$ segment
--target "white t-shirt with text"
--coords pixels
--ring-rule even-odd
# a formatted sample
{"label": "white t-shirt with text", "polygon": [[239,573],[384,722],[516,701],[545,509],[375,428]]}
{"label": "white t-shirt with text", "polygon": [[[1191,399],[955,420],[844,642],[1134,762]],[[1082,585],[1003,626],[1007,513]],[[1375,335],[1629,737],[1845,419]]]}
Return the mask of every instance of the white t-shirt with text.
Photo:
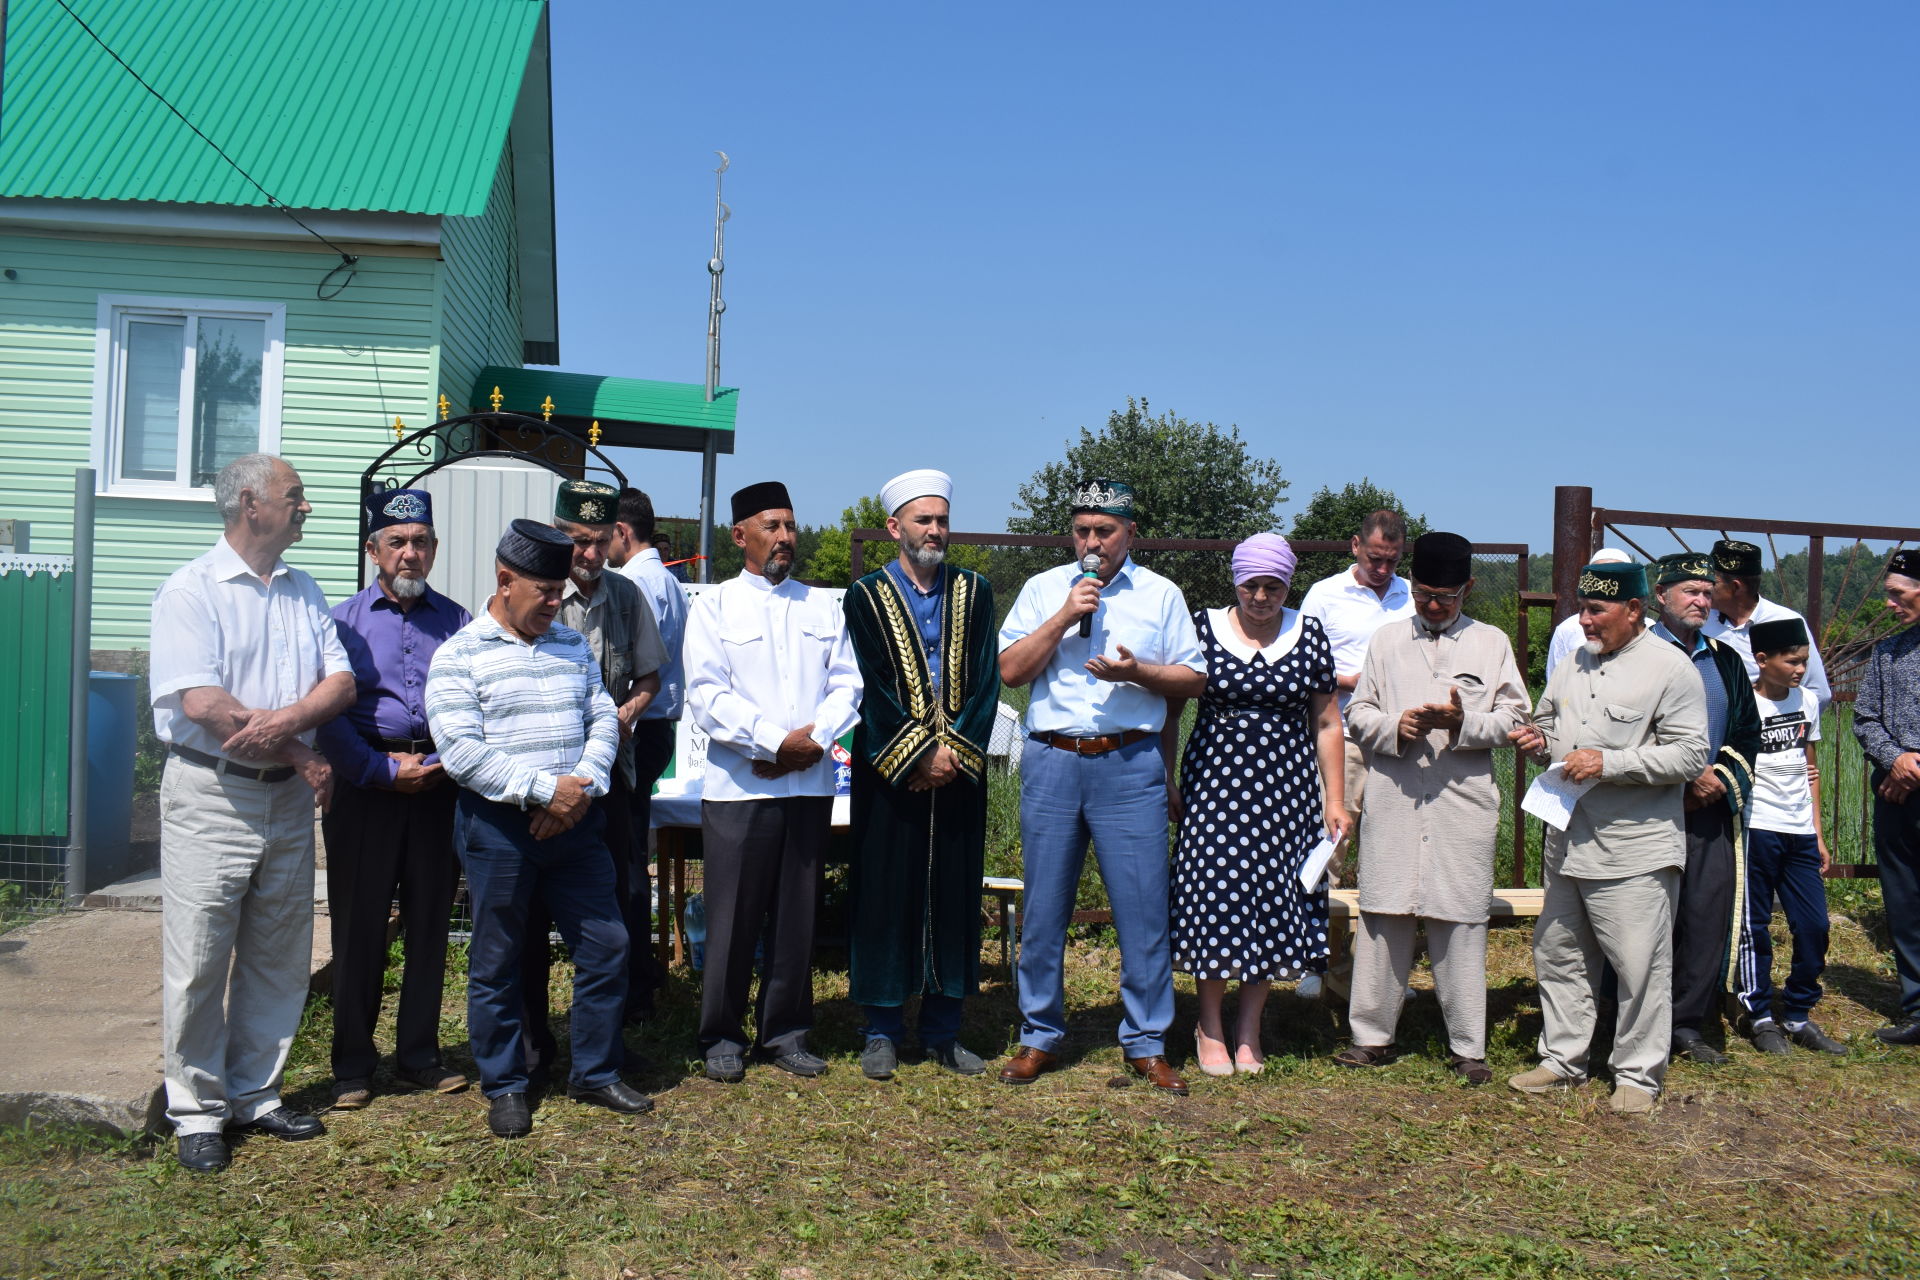
{"label": "white t-shirt with text", "polygon": [[1756,762],[1750,827],[1779,833],[1811,835],[1816,833],[1809,780],[1806,769],[1805,746],[1820,739],[1818,701],[1803,686],[1789,690],[1785,698],[1775,701],[1756,691],[1755,697],[1761,720],[1761,742]]}

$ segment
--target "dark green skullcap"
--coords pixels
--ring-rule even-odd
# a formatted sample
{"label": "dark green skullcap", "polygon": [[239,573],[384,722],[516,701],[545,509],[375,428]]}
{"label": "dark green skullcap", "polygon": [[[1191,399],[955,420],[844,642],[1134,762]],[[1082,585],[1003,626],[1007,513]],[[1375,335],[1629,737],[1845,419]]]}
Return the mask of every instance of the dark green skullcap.
{"label": "dark green skullcap", "polygon": [[1805,621],[1797,616],[1752,623],[1749,629],[1749,639],[1753,653],[1775,654],[1810,645],[1808,630]]}
{"label": "dark green skullcap", "polygon": [[1664,556],[1653,562],[1652,568],[1654,585],[1662,587],[1685,581],[1699,581],[1711,584],[1714,579],[1714,570],[1709,556],[1703,553],[1683,552]]}
{"label": "dark green skullcap", "polygon": [[1098,512],[1129,520],[1137,519],[1135,492],[1130,485],[1116,480],[1097,478],[1085,481],[1073,493],[1070,514]]}
{"label": "dark green skullcap", "polygon": [[561,484],[556,495],[554,513],[555,519],[571,523],[593,525],[614,523],[617,516],[618,490],[606,485],[587,481],[568,480]]}
{"label": "dark green skullcap", "polygon": [[1721,540],[1714,542],[1712,550],[1712,565],[1717,572],[1739,577],[1756,577],[1762,574],[1762,563],[1761,550],[1757,545],[1737,540]]}
{"label": "dark green skullcap", "polygon": [[1629,599],[1644,599],[1648,593],[1648,583],[1645,567],[1636,563],[1590,563],[1582,568],[1575,593],[1582,598],[1615,601],[1625,601]]}

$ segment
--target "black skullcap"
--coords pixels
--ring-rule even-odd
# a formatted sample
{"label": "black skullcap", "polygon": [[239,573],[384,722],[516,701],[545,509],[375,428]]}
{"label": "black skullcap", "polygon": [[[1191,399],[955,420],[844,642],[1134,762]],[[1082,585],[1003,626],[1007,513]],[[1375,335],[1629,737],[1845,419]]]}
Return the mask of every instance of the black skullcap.
{"label": "black skullcap", "polygon": [[432,525],[431,495],[427,491],[418,489],[397,488],[379,491],[366,495],[363,502],[368,518],[368,531],[370,535],[392,525],[413,523]]}
{"label": "black skullcap", "polygon": [[1410,573],[1413,582],[1427,587],[1450,588],[1462,585],[1472,576],[1472,544],[1460,535],[1444,532],[1429,532],[1416,539],[1412,548]]}
{"label": "black skullcap", "polygon": [[1680,552],[1661,557],[1650,566],[1653,572],[1655,586],[1664,587],[1685,581],[1701,581],[1711,584],[1714,579],[1713,565],[1708,555],[1692,552]]}
{"label": "black skullcap", "polygon": [[732,524],[739,524],[763,511],[772,510],[792,510],[792,504],[786,485],[777,481],[768,481],[750,485],[735,492],[731,498]]}
{"label": "black skullcap", "polygon": [[1756,544],[1735,540],[1721,540],[1715,542],[1712,549],[1713,566],[1719,572],[1738,577],[1756,577],[1762,574],[1762,551]]}
{"label": "black skullcap", "polygon": [[1887,562],[1886,573],[1920,580],[1920,550],[1908,548],[1899,550],[1893,553]]}
{"label": "black skullcap", "polygon": [[496,546],[496,557],[510,568],[531,578],[547,581],[565,581],[570,574],[574,548],[570,537],[549,526],[529,519],[514,519]]}
{"label": "black skullcap", "polygon": [[1810,645],[1808,629],[1803,619],[1796,616],[1752,623],[1749,629],[1750,644],[1754,653],[1776,654]]}

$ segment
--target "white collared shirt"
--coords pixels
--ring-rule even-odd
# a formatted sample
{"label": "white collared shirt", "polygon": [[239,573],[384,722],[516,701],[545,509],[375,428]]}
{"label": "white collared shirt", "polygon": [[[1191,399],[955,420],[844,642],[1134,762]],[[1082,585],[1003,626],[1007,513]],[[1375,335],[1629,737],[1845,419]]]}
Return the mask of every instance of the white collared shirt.
{"label": "white collared shirt", "polygon": [[[1750,680],[1758,681],[1759,667],[1753,655],[1750,631],[1753,624],[1791,618],[1804,620],[1803,614],[1761,596],[1747,622],[1737,627],[1731,625],[1719,611],[1713,611],[1702,629],[1703,634],[1727,644],[1742,656]],[[1810,643],[1807,669],[1801,685],[1816,701],[1815,718],[1831,702],[1833,697],[1823,661],[1816,645]],[[1807,628],[1811,639],[1812,628]]]}
{"label": "white collared shirt", "polygon": [[[247,708],[272,711],[296,704],[327,676],[352,670],[323,593],[312,577],[277,560],[264,583],[223,537],[207,552],[173,572],[155,594],[151,608],[150,696],[160,740],[220,757],[223,741],[188,718],[181,707],[181,693],[195,687],[220,687]],[[298,739],[311,747],[315,735],[310,730]]]}
{"label": "white collared shirt", "polygon": [[[1397,576],[1392,579],[1384,596],[1359,582],[1351,568],[1313,584],[1303,598],[1299,612],[1320,620],[1332,650],[1337,677],[1357,677],[1363,665],[1369,640],[1379,627],[1398,618],[1413,616],[1414,610],[1408,580]],[[1337,698],[1343,714],[1353,693],[1341,690]]]}
{"label": "white collared shirt", "polygon": [[[841,609],[833,599],[788,578],[775,586],[762,576],[746,572],[700,595],[689,612],[683,651],[686,676],[686,715],[710,737],[702,794],[705,800],[723,801],[836,794],[832,744],[857,723],[862,685]],[[814,766],[767,780],[752,773],[755,762],[772,762],[789,731],[813,724],[810,738],[826,752]]]}
{"label": "white collared shirt", "polygon": [[[1025,722],[1028,732],[1097,737],[1132,730],[1158,732],[1166,718],[1166,699],[1135,684],[1097,679],[1084,666],[1095,654],[1117,659],[1120,645],[1145,664],[1186,666],[1205,675],[1207,663],[1184,597],[1176,584],[1128,558],[1104,589],[1087,638],[1081,637],[1077,626],[1070,628],[1033,681]],[[998,636],[1001,652],[1037,630],[1058,611],[1083,573],[1071,562],[1032,576],[1024,585]]]}
{"label": "white collared shirt", "polygon": [[683,645],[689,611],[689,603],[684,585],[668,571],[658,550],[650,546],[631,557],[618,571],[636,584],[653,611],[660,636],[667,653],[667,660],[659,670],[660,689],[640,718],[644,720],[678,720],[682,715],[685,692]]}

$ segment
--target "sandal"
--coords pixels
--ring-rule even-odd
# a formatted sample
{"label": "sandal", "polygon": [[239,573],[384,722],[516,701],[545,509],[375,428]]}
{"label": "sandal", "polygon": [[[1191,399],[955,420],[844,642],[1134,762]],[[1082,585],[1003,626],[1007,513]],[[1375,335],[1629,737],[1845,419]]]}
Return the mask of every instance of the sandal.
{"label": "sandal", "polygon": [[1369,1047],[1355,1044],[1343,1049],[1333,1055],[1333,1062],[1337,1065],[1349,1068],[1368,1068],[1382,1066],[1390,1062],[1393,1056],[1392,1046]]}
{"label": "sandal", "polygon": [[1468,1086],[1477,1087],[1490,1083],[1493,1078],[1493,1072],[1484,1060],[1464,1058],[1458,1055],[1449,1055],[1449,1068]]}

